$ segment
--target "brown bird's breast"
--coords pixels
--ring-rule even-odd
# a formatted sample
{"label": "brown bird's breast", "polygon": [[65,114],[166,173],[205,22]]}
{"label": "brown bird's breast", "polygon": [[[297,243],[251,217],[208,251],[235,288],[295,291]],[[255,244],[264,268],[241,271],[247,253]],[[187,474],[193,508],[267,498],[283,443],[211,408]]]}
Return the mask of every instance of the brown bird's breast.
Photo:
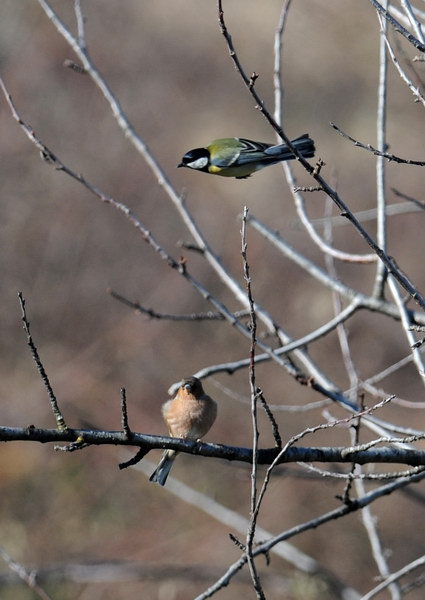
{"label": "brown bird's breast", "polygon": [[191,439],[198,439],[204,436],[212,426],[216,418],[217,412],[217,406],[214,400],[208,396],[204,395],[197,399],[190,394],[178,394],[174,399],[170,400],[164,404],[162,410],[164,418],[168,425],[171,436],[175,437]]}

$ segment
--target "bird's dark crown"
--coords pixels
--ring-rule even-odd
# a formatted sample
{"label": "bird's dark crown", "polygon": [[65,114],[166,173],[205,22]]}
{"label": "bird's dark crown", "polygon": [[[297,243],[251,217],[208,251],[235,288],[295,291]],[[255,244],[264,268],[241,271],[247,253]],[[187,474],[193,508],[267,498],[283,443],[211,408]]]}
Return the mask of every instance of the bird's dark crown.
{"label": "bird's dark crown", "polygon": [[185,164],[187,164],[195,161],[199,159],[204,157],[209,158],[210,154],[207,148],[197,148],[189,151],[183,156],[182,161]]}
{"label": "bird's dark crown", "polygon": [[197,148],[189,151],[184,155],[181,162],[177,167],[187,167],[203,171],[207,171],[210,157],[210,153],[207,148]]}
{"label": "bird's dark crown", "polygon": [[201,382],[198,378],[194,377],[190,377],[183,380],[182,386],[190,392],[196,395],[204,393],[203,392],[203,390]]}

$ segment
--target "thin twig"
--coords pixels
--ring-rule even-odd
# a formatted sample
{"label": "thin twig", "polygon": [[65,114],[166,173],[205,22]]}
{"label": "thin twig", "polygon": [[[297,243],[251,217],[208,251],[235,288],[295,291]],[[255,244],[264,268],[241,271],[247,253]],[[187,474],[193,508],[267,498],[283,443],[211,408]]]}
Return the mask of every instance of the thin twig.
{"label": "thin twig", "polygon": [[389,55],[401,78],[406,84],[414,96],[416,97],[416,101],[420,101],[425,107],[425,98],[423,93],[410,79],[402,68],[388,39],[387,35],[381,29],[386,44]]}
{"label": "thin twig", "polygon": [[12,559],[8,552],[2,547],[0,547],[0,555],[10,570],[17,574],[20,579],[25,582],[29,589],[42,600],[53,600],[37,582],[37,572],[33,570],[29,571],[22,565]]}
{"label": "thin twig", "polygon": [[[357,391],[359,382],[359,378],[352,357],[348,340],[348,335],[344,323],[340,323],[336,330],[344,365],[350,381],[350,391],[354,401],[357,397]],[[352,477],[355,471],[355,463],[353,463],[348,475],[348,479],[341,498],[344,504],[350,502],[350,494],[353,481]],[[325,261],[329,275],[336,280],[337,274],[334,258],[329,255],[325,255]],[[337,314],[342,310],[342,300],[340,294],[334,291],[332,297],[334,313]],[[329,244],[332,240],[332,225],[330,220],[327,227],[324,231],[325,239]],[[357,442],[359,437],[361,418],[355,420],[353,425]],[[332,213],[332,202],[328,197],[325,208],[330,217]],[[364,407],[362,403],[362,411]]]}
{"label": "thin twig", "polygon": [[[345,326],[345,321],[341,321],[336,328],[339,343],[343,360],[350,382],[350,392],[353,401],[357,399],[357,389],[359,380],[351,354],[348,339],[348,335]],[[331,255],[325,255],[325,262],[329,276],[335,280],[339,279],[334,260]],[[334,315],[340,314],[343,309],[341,294],[334,289],[332,295]],[[332,240],[332,224],[329,218],[328,226],[324,231],[325,239],[329,244]],[[327,212],[330,218],[332,213],[332,202],[328,197],[326,205]]]}
{"label": "thin twig", "polygon": [[298,463],[299,466],[304,469],[320,475],[320,477],[325,478],[348,480],[353,481],[357,479],[369,481],[382,481],[399,479],[401,477],[409,477],[412,475],[425,471],[425,467],[417,467],[401,471],[388,472],[384,473],[365,473],[356,471],[352,472],[351,467],[349,473],[333,472],[322,469],[312,464],[304,463]]}
{"label": "thin twig", "polygon": [[[415,213],[425,209],[425,204],[400,192],[399,195],[404,197],[409,202],[404,202],[389,204],[386,207],[386,216],[394,216]],[[377,219],[377,213],[376,208],[360,211],[353,213],[359,222],[365,222]],[[349,222],[345,218],[335,214],[331,219],[333,227],[349,226]],[[327,219],[319,218],[311,221],[315,227],[324,227]],[[301,227],[300,221],[294,219],[290,224],[291,229],[299,230]],[[395,189],[391,187],[391,191],[397,194]],[[410,202],[415,204],[415,206],[411,206]]]}
{"label": "thin twig", "polygon": [[128,418],[127,403],[126,392],[125,388],[121,388],[120,392],[121,400],[122,425],[124,433],[129,440],[132,434],[129,424]]}
{"label": "thin twig", "polygon": [[[425,407],[425,402],[416,401],[412,401],[396,396],[393,401],[393,404],[405,407],[411,409],[423,410]],[[367,383],[361,382],[360,385],[361,389],[368,393],[373,397],[377,397],[384,398],[389,396],[389,393],[382,389]],[[410,357],[412,361],[412,357],[410,356]]]}
{"label": "thin twig", "polygon": [[256,566],[252,555],[257,519],[257,515],[255,510],[257,498],[257,472],[258,450],[259,435],[257,413],[257,406],[258,396],[256,380],[255,363],[255,356],[257,340],[257,327],[255,307],[252,293],[251,282],[250,269],[247,257],[247,249],[246,230],[248,209],[244,206],[244,212],[242,222],[241,239],[242,247],[241,252],[243,263],[243,269],[250,311],[250,319],[251,341],[249,355],[250,362],[249,371],[249,378],[251,401],[251,416],[253,443],[251,473],[250,516],[249,525],[247,529],[245,551],[254,588],[258,599],[261,600],[266,600]]}
{"label": "thin twig", "polygon": [[[391,3],[389,7],[389,11],[399,22],[404,24],[407,29],[410,25],[411,27],[411,22],[406,14],[396,6]],[[415,16],[419,18],[425,23],[425,12],[420,10],[418,7],[413,7],[413,11]]]}
{"label": "thin twig", "polygon": [[74,11],[76,16],[78,32],[78,44],[82,50],[86,50],[85,29],[85,20],[82,12],[81,5],[81,0],[74,0]]}
{"label": "thin twig", "polygon": [[[366,506],[361,512],[361,516],[362,522],[368,537],[372,552],[372,555],[378,568],[381,578],[388,578],[391,573],[385,554],[385,552],[378,529],[377,519],[373,514],[370,506]],[[396,582],[389,585],[389,589],[392,600],[401,600],[401,595],[399,586]],[[360,499],[365,496],[366,492],[363,480],[359,479],[355,479],[355,485],[358,499]],[[361,467],[356,467],[360,470],[361,470]]]}
{"label": "thin twig", "polygon": [[402,568],[397,571],[393,573],[384,581],[380,583],[366,594],[362,596],[361,600],[370,600],[375,596],[381,591],[385,589],[394,582],[398,580],[414,570],[425,565],[425,554],[419,558],[409,563]]}
{"label": "thin twig", "polygon": [[406,584],[402,585],[401,589],[403,594],[406,596],[412,591],[420,588],[424,586],[425,584],[425,573],[423,573],[417,577],[412,581]]}
{"label": "thin twig", "polygon": [[416,199],[401,192],[395,188],[391,188],[391,190],[396,196],[401,197],[409,201],[410,202],[415,204],[415,206],[422,210],[425,210],[425,202],[420,201]]}
{"label": "thin twig", "polygon": [[[302,224],[312,240],[326,256],[328,255],[338,260],[345,262],[364,264],[377,263],[382,264],[375,253],[371,254],[357,254],[345,252],[335,248],[321,238],[315,229],[312,222],[307,213],[305,200],[302,194],[299,193],[299,188],[294,188],[293,193],[298,216]],[[293,171],[289,165],[285,165],[285,171],[290,178],[291,183]]]}
{"label": "thin twig", "polygon": [[[378,533],[377,524],[372,514],[370,506],[366,506],[361,513],[362,522],[368,536],[372,551],[372,554],[378,567],[381,576],[386,576],[390,573],[387,561],[384,554],[380,538]],[[360,432],[361,420],[360,416],[356,423],[354,431],[351,432],[352,443],[356,446],[361,446],[360,441]],[[363,480],[360,478],[355,478],[354,484],[358,498],[362,498],[366,494]],[[400,600],[400,593],[398,585],[393,585],[390,590],[393,600]],[[353,463],[351,473],[352,476],[362,472],[362,467]],[[351,485],[352,479],[349,482]]]}
{"label": "thin twig", "polygon": [[[46,563],[43,559],[43,566],[36,569],[37,580],[45,585],[51,584],[54,589],[59,589],[59,584],[68,588],[70,583],[76,584],[84,591],[75,594],[71,597],[80,600],[86,596],[84,589],[101,585],[114,588],[114,584],[122,586],[126,582],[153,582],[162,587],[166,581],[206,584],[217,578],[221,573],[220,567],[205,563],[201,565],[199,561],[179,563],[175,561],[169,562],[164,559],[154,563],[141,559],[136,562],[125,560],[82,560],[78,562],[71,561]],[[0,575],[0,585],[3,597],[16,598],[19,592],[15,592],[16,584],[20,581],[19,576],[3,571]],[[287,577],[265,572],[262,576],[267,584],[278,593],[288,585]],[[237,583],[251,586],[252,582],[248,574],[242,573]],[[90,590],[90,597],[94,598],[94,594]],[[34,600],[33,594],[29,600]]]}
{"label": "thin twig", "polygon": [[425,37],[421,26],[409,1],[407,0],[400,0],[401,4],[405,11],[410,23],[414,30],[416,35],[421,42],[425,45]]}
{"label": "thin twig", "polygon": [[[379,41],[379,76],[377,114],[377,142],[380,153],[385,152],[387,148],[386,135],[387,107],[387,78],[388,64],[386,51],[385,38],[387,27],[387,22],[378,14],[378,18],[380,22],[382,32]],[[386,207],[387,202],[385,189],[386,169],[384,158],[379,154],[376,159],[376,178],[377,200],[377,228],[376,233],[377,239],[377,243],[384,252],[387,252],[387,230]],[[383,261],[379,261],[376,269],[373,295],[380,298],[384,297],[385,286],[388,273]],[[384,0],[384,9],[387,10],[388,6],[388,0]]]}
{"label": "thin twig", "polygon": [[[401,164],[404,164],[420,166],[425,166],[425,161],[414,160],[410,159],[405,159],[395,155],[382,150],[379,150],[370,144],[363,143],[351,136],[345,132],[333,122],[329,122],[330,126],[334,129],[343,137],[354,143],[354,145],[358,147],[366,150],[377,156],[379,156],[391,161]],[[388,214],[389,206],[386,206],[386,214]],[[414,201],[413,199],[409,198],[409,200]],[[359,218],[358,214],[356,218]]]}
{"label": "thin twig", "polygon": [[[310,402],[303,405],[269,404],[264,400],[268,408],[264,407],[265,411],[272,424],[272,429],[274,429],[273,423],[274,419],[273,412],[269,417],[268,410],[279,412],[305,412],[327,406],[332,402],[328,399]],[[243,395],[236,392],[232,389],[224,385],[219,381],[212,377],[209,381],[212,383],[225,394],[232,399],[243,404],[250,404],[250,399]],[[275,441],[277,446],[280,446],[280,443],[274,434]],[[263,397],[261,394],[258,399],[263,403]]]}
{"label": "thin twig", "polygon": [[68,431],[68,427],[65,422],[64,418],[59,407],[56,396],[51,385],[47,374],[41,360],[36,346],[32,338],[30,330],[30,325],[26,313],[26,307],[25,309],[26,302],[21,292],[19,292],[18,296],[21,308],[23,327],[27,335],[27,343],[31,350],[31,352],[41,378],[47,390],[51,406],[56,422],[58,429],[62,431]]}
{"label": "thin twig", "polygon": [[[154,319],[176,321],[205,321],[216,320],[225,321],[225,318],[222,313],[211,311],[181,315],[166,313],[160,313],[151,308],[143,307],[139,302],[131,301],[115,291],[110,289],[109,292],[112,297],[120,302],[133,309]],[[238,311],[235,311],[234,316],[239,319],[249,315],[249,311],[246,309]]]}
{"label": "thin twig", "polygon": [[422,354],[416,341],[414,333],[412,332],[410,318],[404,302],[399,287],[391,275],[388,282],[390,290],[397,305],[399,307],[402,326],[409,345],[412,350],[413,361],[420,376],[423,384],[425,384],[425,366],[422,358]]}
{"label": "thin twig", "polygon": [[387,21],[393,26],[396,31],[402,35],[412,44],[418,49],[422,52],[425,52],[425,44],[421,43],[417,38],[406,29],[393,17],[389,13],[377,0],[369,0],[372,4],[380,14],[382,14]]}
{"label": "thin twig", "polygon": [[282,446],[282,440],[277,422],[274,416],[271,408],[268,404],[261,389],[257,388],[257,395],[270,422],[272,427],[272,431],[276,446],[280,450]]}
{"label": "thin twig", "polygon": [[283,99],[284,95],[282,81],[282,59],[283,39],[283,35],[287,21],[292,0],[284,0],[280,13],[278,25],[276,29],[274,40],[274,71],[273,75],[274,87],[274,102],[275,108],[274,117],[277,122],[281,124],[283,121]]}

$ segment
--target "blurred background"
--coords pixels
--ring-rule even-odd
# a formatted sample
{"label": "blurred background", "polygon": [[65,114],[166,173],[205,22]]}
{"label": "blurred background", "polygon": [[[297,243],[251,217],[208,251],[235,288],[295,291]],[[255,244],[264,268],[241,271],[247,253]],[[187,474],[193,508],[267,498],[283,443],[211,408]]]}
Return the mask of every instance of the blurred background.
{"label": "blurred background", "polygon": [[[0,373],[2,425],[55,427],[48,399],[33,362],[21,324],[17,293],[23,291],[34,338],[69,426],[120,430],[120,387],[127,388],[131,429],[145,433],[166,434],[160,411],[170,385],[208,365],[248,357],[249,342],[222,322],[183,323],[145,318],[110,297],[108,288],[159,312],[183,314],[211,309],[178,274],[160,259],[123,216],[89,194],[84,188],[44,162],[12,117],[3,95],[0,99],[0,237],[1,251]],[[251,100],[232,64],[218,26],[216,3],[192,0],[125,1],[89,0],[83,3],[89,52],[134,126],[163,167],[178,191],[185,192],[188,205],[210,244],[232,274],[243,284],[240,250],[241,213],[244,206],[322,267],[323,256],[300,226],[280,165],[241,181],[175,169],[183,153],[219,137],[241,136],[273,143],[274,134]],[[129,455],[118,448],[92,448],[71,454],[53,452],[53,447],[14,442],[1,447],[0,545],[25,566],[116,560],[145,564],[211,568],[218,577],[241,553],[227,537],[230,530],[130,469],[120,472],[117,465]],[[62,66],[75,56],[35,0],[2,0],[0,8],[0,72],[23,119],[64,163],[117,200],[126,203],[173,257],[186,256],[189,270],[233,311],[241,308],[200,256],[181,249],[180,243],[193,240],[144,161],[122,135],[105,100],[89,78]],[[291,138],[309,132],[325,165],[324,173],[354,212],[375,207],[375,158],[342,138],[328,125],[330,120],[362,142],[376,144],[379,25],[371,4],[344,0],[293,1],[284,39],[284,129]],[[249,229],[248,250],[255,297],[294,338],[304,335],[333,317],[331,295]],[[227,24],[247,73],[258,72],[257,90],[273,109],[273,42],[282,3],[233,0],[224,3]],[[361,592],[372,588],[377,573],[358,514],[295,539],[295,544]],[[302,477],[304,472],[293,467],[276,474],[259,524],[275,534],[338,506],[343,484]],[[353,358],[363,380],[410,353],[399,325],[363,310],[348,323]],[[55,598],[121,599],[135,597],[170,600],[193,598],[215,580],[169,577],[82,585],[54,583],[45,587]],[[249,513],[250,470],[246,466],[180,456],[173,475],[246,517]],[[400,493],[373,506],[394,571],[423,552],[423,534],[415,523],[423,516],[423,505]],[[405,158],[424,159],[424,112],[389,64],[388,140],[391,152]],[[217,383],[249,398],[248,372],[207,379],[204,387],[219,403],[219,416],[206,441],[243,446],[252,445],[249,405],[229,397]],[[423,213],[396,216],[389,222],[389,251],[421,291],[425,289]],[[258,382],[270,405],[297,405],[321,399],[296,383],[282,369],[266,364],[257,367]],[[303,599],[332,597],[275,557],[266,572],[286,578],[288,588],[270,585],[267,598]],[[349,386],[335,333],[309,349],[322,368],[343,390]],[[390,163],[387,172],[388,202],[398,202],[391,187],[424,201],[420,168]],[[423,389],[412,365],[382,382],[385,390],[413,401],[423,400]],[[276,412],[284,439],[324,420],[320,410],[304,413]],[[350,286],[371,294],[375,267],[337,264],[338,276]],[[391,405],[380,416],[405,426],[425,427],[423,412]],[[348,225],[334,228],[335,246],[349,252],[368,252],[364,242]],[[336,445],[349,443],[346,429],[334,430],[307,439],[305,445]],[[241,578],[217,595],[223,600],[254,597],[253,590]],[[71,30],[76,31],[72,2],[61,0],[52,3]],[[307,197],[309,215],[323,218],[326,199],[318,193]],[[24,600],[34,597],[24,586],[2,590],[2,598]],[[268,423],[261,417],[261,447],[273,444]],[[300,185],[313,185],[298,164],[294,166]],[[408,598],[420,599],[421,591],[412,592]],[[332,407],[335,417],[346,414]],[[374,234],[373,220],[365,225]]]}

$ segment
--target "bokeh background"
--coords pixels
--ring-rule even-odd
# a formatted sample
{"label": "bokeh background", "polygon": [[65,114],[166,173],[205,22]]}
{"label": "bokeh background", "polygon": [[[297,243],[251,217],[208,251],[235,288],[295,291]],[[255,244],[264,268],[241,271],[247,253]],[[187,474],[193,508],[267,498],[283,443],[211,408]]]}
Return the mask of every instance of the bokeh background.
{"label": "bokeh background", "polygon": [[[165,434],[159,409],[171,384],[205,366],[248,356],[249,343],[223,322],[181,323],[146,319],[110,297],[109,288],[158,311],[179,314],[210,310],[209,306],[145,244],[130,223],[69,178],[44,163],[12,117],[3,96],[0,100],[0,221],[1,267],[0,356],[1,424],[11,426],[54,427],[50,406],[22,332],[17,294],[23,291],[34,338],[69,425],[120,429],[119,388],[126,387],[132,429],[146,433]],[[240,215],[244,205],[302,252],[323,266],[321,253],[298,224],[296,213],[279,165],[241,182],[175,169],[183,153],[218,137],[234,135],[272,142],[275,135],[255,107],[231,63],[217,23],[216,3],[196,0],[125,1],[89,0],[83,3],[90,53],[132,122],[187,203],[215,252],[235,277],[243,283],[240,249]],[[117,464],[128,456],[118,448],[92,448],[72,454],[56,453],[51,446],[12,443],[1,447],[0,542],[14,558],[27,566],[118,560],[144,564],[210,568],[219,575],[240,553],[228,538],[229,529],[175,498],[135,470],[118,471]],[[35,0],[2,0],[0,8],[0,71],[20,113],[55,154],[105,192],[128,205],[172,256],[186,255],[189,269],[232,310],[241,308],[199,255],[182,250],[178,243],[192,240],[175,210],[142,159],[122,135],[105,100],[89,78],[62,66],[73,54]],[[316,141],[317,153],[326,163],[325,172],[355,212],[376,206],[374,156],[355,147],[329,128],[330,120],[363,142],[375,143],[379,31],[376,15],[370,3],[345,0],[296,0],[292,4],[284,40],[284,129],[293,138],[307,131]],[[254,296],[294,338],[307,333],[333,316],[330,293],[281,256],[251,230],[248,237]],[[228,26],[246,71],[258,73],[257,89],[272,108],[273,37],[282,5],[278,1],[231,0],[224,4]],[[362,592],[372,587],[376,570],[358,514],[297,538],[294,543]],[[341,485],[297,477],[294,468],[274,478],[260,525],[276,533],[337,506]],[[168,576],[135,582],[125,581],[81,585],[52,583],[45,587],[56,598],[180,600],[196,596],[212,581]],[[360,377],[367,378],[410,352],[398,324],[362,311],[348,325],[353,356]],[[393,570],[423,553],[423,505],[404,494],[381,500],[374,508]],[[245,516],[249,514],[249,468],[181,456],[173,474]],[[393,153],[410,158],[424,158],[424,112],[389,65],[388,138]],[[423,214],[417,213],[394,217],[389,223],[389,251],[423,292],[425,288]],[[223,444],[251,445],[250,409],[207,380],[205,387],[219,402],[219,418],[207,439]],[[257,371],[258,381],[271,405],[304,404],[320,398],[273,365],[261,365]],[[270,585],[268,597],[289,599],[331,597],[275,557],[267,572],[287,578],[287,588]],[[419,168],[388,164],[388,202],[396,202],[391,186],[423,201],[423,179]],[[349,386],[334,333],[311,348],[311,354],[339,386]],[[412,366],[383,381],[385,390],[413,401],[423,399],[423,390]],[[319,410],[306,413],[277,412],[284,438],[323,420]],[[375,267],[337,264],[340,279],[370,294]],[[422,411],[388,406],[383,417],[405,426],[425,427]],[[366,252],[365,243],[347,226],[334,228],[335,245],[347,251]],[[216,376],[215,380],[248,398],[248,373]],[[347,430],[333,430],[306,440],[311,445],[347,444]],[[255,596],[241,579],[217,595],[224,600]],[[314,219],[324,216],[325,199],[316,193],[308,197],[308,211]],[[76,31],[71,1],[53,2],[64,22]],[[25,600],[33,594],[23,586],[2,589],[1,597]],[[261,418],[261,446],[273,443],[268,424]],[[307,175],[295,164],[300,185],[312,185]],[[366,224],[373,234],[375,220]],[[420,590],[408,598],[422,598]]]}

